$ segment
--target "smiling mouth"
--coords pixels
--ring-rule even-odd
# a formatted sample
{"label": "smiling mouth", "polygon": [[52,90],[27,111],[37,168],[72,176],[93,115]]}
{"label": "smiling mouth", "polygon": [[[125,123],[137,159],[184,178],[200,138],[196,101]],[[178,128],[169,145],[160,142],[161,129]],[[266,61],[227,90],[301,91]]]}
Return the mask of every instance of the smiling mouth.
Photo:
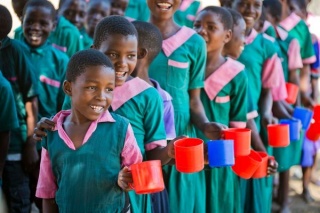
{"label": "smiling mouth", "polygon": [[124,72],[116,71],[115,74],[116,74],[116,78],[121,78],[126,77],[124,76],[128,73],[126,72]]}
{"label": "smiling mouth", "polygon": [[168,3],[157,3],[157,7],[164,11],[166,11],[172,8],[172,4]]}
{"label": "smiling mouth", "polygon": [[104,107],[100,106],[98,106],[90,105],[91,108],[97,113],[101,113],[103,111]]}
{"label": "smiling mouth", "polygon": [[31,41],[36,41],[40,39],[41,39],[41,35],[40,35],[36,33],[31,33],[30,32],[29,37]]}

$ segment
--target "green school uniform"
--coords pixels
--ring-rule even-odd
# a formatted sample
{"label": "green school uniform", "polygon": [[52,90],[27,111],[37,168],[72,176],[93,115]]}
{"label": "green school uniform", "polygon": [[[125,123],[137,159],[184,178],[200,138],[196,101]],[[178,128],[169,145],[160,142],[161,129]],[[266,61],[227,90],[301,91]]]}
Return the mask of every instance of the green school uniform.
{"label": "green school uniform", "polygon": [[185,26],[192,28],[193,28],[193,23],[195,19],[195,17],[200,8],[200,4],[202,4],[197,0],[183,0],[179,8],[174,15],[174,19],[178,25]]}
{"label": "green school uniform", "polygon": [[[242,64],[227,57],[227,61],[209,76],[205,81],[205,87],[201,91],[201,99],[207,116],[209,121],[221,123],[230,127],[239,128],[243,128],[246,126],[247,116],[247,90],[248,80]],[[240,212],[241,207],[240,196],[239,180],[230,167],[214,168],[206,167],[208,168],[204,171],[206,178],[206,187],[202,190],[206,191],[206,199],[204,200],[206,204],[206,212]],[[207,142],[208,140],[201,131],[197,130],[197,136]]]}
{"label": "green school uniform", "polygon": [[1,41],[0,54],[0,69],[2,72],[4,77],[10,82],[13,92],[15,100],[17,112],[20,128],[16,129],[12,131],[10,137],[10,141],[9,154],[21,153],[23,143],[25,143],[27,138],[26,111],[25,108],[25,103],[29,101],[33,97],[37,96],[36,89],[37,84],[33,74],[35,69],[32,64],[30,60],[26,46],[19,41],[13,40],[7,37]]}
{"label": "green school uniform", "polygon": [[269,21],[265,21],[263,27],[262,32],[274,38],[278,37],[277,36],[276,32],[274,28],[270,22]]}
{"label": "green school uniform", "polygon": [[281,21],[279,26],[286,30],[289,34],[291,36],[295,38],[299,41],[301,49],[300,50],[301,56],[304,64],[310,64],[316,61],[314,50],[313,48],[311,35],[309,31],[308,27],[304,21],[298,16],[294,13],[290,13],[292,14],[282,21]]}
{"label": "green school uniform", "polygon": [[[277,37],[276,40],[280,48],[281,52],[281,57],[282,65],[284,73],[285,81],[288,82],[289,78],[289,71],[294,72],[299,69],[303,66],[300,54],[300,48],[298,41],[288,34],[288,32],[278,26],[276,29],[277,33]],[[301,144],[302,139],[290,142],[289,146],[281,148],[273,148],[273,155],[278,163],[278,171],[280,172],[287,171],[291,166],[295,165],[300,164],[302,143]],[[303,138],[302,134],[300,138]]]}
{"label": "green school uniform", "polygon": [[148,21],[150,16],[150,11],[147,4],[145,0],[129,0],[129,3],[125,12],[125,16],[132,20],[144,21]]}
{"label": "green school uniform", "polygon": [[[172,101],[174,108],[175,126],[177,135],[187,135],[190,137],[195,137],[195,131],[190,119],[190,103],[188,91],[194,89],[199,89],[203,87],[204,83],[204,76],[206,56],[206,46],[204,40],[191,29],[183,26],[176,34],[163,41],[162,50],[154,60],[150,66],[149,72],[150,78],[157,80],[163,89],[167,91],[172,97]],[[165,182],[169,195],[170,209],[173,211],[179,210],[181,212],[205,212],[204,195],[202,191],[205,181],[204,173],[183,174],[177,171],[175,166],[164,166],[164,172]],[[185,195],[189,195],[187,200]]]}
{"label": "green school uniform", "polygon": [[80,29],[80,32],[82,39],[84,49],[88,49],[91,48],[91,47],[93,43],[93,38],[90,37],[87,33],[85,28],[84,27],[81,31]]}
{"label": "green school uniform", "polygon": [[29,53],[33,64],[36,68],[34,73],[37,80],[38,86],[39,98],[39,105],[38,118],[47,117],[51,117],[55,115],[59,111],[60,111],[63,103],[65,94],[62,88],[63,82],[65,80],[65,76],[67,65],[69,60],[67,55],[53,47],[50,42],[47,42],[40,47],[36,48],[29,47]]}
{"label": "green school uniform", "polygon": [[[247,38],[245,49],[240,56],[238,60],[245,65],[247,72],[249,85],[248,88],[251,92],[253,101],[256,109],[260,110],[258,105],[262,88],[271,88],[279,85],[278,79],[280,72],[282,72],[281,64],[276,64],[277,51],[273,42],[266,38],[264,34],[259,34],[253,29],[251,33]],[[263,178],[261,179],[250,179],[248,180],[240,179],[242,206],[243,212],[268,213],[271,211],[272,187],[272,178]],[[265,139],[263,132],[266,128],[261,128],[259,115],[255,120],[256,125],[261,134],[262,138]],[[272,149],[267,147],[268,154],[272,156]],[[264,140],[266,147],[268,141]]]}
{"label": "green school uniform", "polygon": [[[114,93],[114,98],[111,105],[111,109],[117,114],[124,116],[130,121],[136,139],[144,160],[147,160],[145,152],[148,150],[154,149],[157,145],[166,146],[166,135],[163,117],[163,105],[162,100],[157,90],[139,78],[135,78],[128,81],[123,85],[115,88]],[[135,213],[145,212],[147,213],[152,212],[151,195],[138,195],[132,190],[129,194],[131,205],[131,211]]]}
{"label": "green school uniform", "polygon": [[75,150],[71,149],[65,142],[69,138],[57,131],[50,131],[47,136],[42,142],[43,148],[47,150],[49,154],[51,167],[57,184],[57,190],[55,194],[55,200],[59,208],[59,212],[63,213],[78,212],[121,212],[125,204],[125,193],[117,185],[117,178],[122,165],[121,158],[121,154],[123,149],[129,122],[121,116],[111,113],[111,115],[115,122],[102,122],[98,123],[96,128],[85,144]]}
{"label": "green school uniform", "polygon": [[0,110],[0,132],[10,131],[19,127],[19,123],[18,121],[16,108],[15,101],[11,86],[9,82],[3,76],[1,70],[0,73],[0,101],[1,105]]}

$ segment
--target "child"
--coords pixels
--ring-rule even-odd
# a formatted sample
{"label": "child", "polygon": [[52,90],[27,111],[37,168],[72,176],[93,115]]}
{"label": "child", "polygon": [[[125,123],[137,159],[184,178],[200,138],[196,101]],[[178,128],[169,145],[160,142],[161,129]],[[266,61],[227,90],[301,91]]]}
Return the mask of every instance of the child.
{"label": "child", "polygon": [[[302,62],[300,52],[300,46],[298,41],[291,36],[284,30],[278,26],[281,19],[281,3],[276,0],[267,0],[263,2],[268,20],[272,25],[274,30],[276,33],[276,40],[280,48],[282,59],[282,63],[284,74],[285,80],[298,86],[299,82],[297,74],[297,69],[302,69]],[[301,155],[299,154],[301,149],[301,143],[298,141],[292,141],[288,147],[282,148],[274,148],[273,153],[276,159],[279,164],[278,170],[280,173],[280,179],[278,191],[277,196],[277,200],[281,208],[280,212],[285,212],[289,210],[288,204],[289,182],[289,170],[291,166],[296,165],[300,161]]]}
{"label": "child", "polygon": [[[235,0],[232,5],[243,17],[246,23],[246,45],[238,60],[246,66],[247,73],[249,82],[250,82],[249,87],[255,107],[258,111],[260,116],[255,119],[255,127],[249,126],[253,131],[252,136],[252,145],[255,150],[264,151],[268,150],[268,154],[272,154],[270,147],[267,147],[266,138],[261,138],[258,133],[263,134],[267,125],[275,122],[271,112],[272,102],[271,89],[279,86],[279,80],[283,74],[280,60],[279,60],[273,43],[263,35],[256,32],[253,28],[255,24],[259,19],[262,8],[262,1],[240,0]],[[242,205],[244,212],[271,212],[272,183],[270,178],[264,178],[263,179],[245,180],[241,179]],[[277,168],[277,163],[269,159],[268,173],[271,174],[275,173]],[[264,124],[263,128],[260,129],[260,123]],[[264,139],[264,144],[262,144],[262,139]]]}
{"label": "child", "polygon": [[7,36],[12,28],[12,19],[10,14],[6,7],[0,5],[1,22],[0,23],[0,69],[3,73],[3,75],[10,83],[14,94],[20,128],[12,130],[10,137],[10,145],[3,173],[3,189],[6,196],[9,210],[12,211],[25,213],[29,213],[31,204],[30,203],[30,199],[29,178],[26,172],[32,170],[38,160],[38,156],[36,150],[36,145],[32,138],[32,133],[36,123],[37,117],[37,103],[36,82],[33,75],[34,69],[29,59],[28,52],[26,48],[21,42],[11,39]]}
{"label": "child", "polygon": [[[72,24],[62,16],[57,16],[55,22],[56,22],[56,26],[54,30],[50,33],[49,39],[53,46],[58,49],[65,53],[70,57],[76,52],[83,49],[83,44],[79,30]],[[23,41],[24,38],[23,33],[22,27],[18,27],[14,32],[15,32],[14,38]]]}
{"label": "child", "polygon": [[[230,58],[225,58],[222,54],[224,45],[230,41],[232,36],[233,20],[231,15],[226,8],[210,6],[203,9],[196,17],[194,24],[194,28],[198,34],[202,36],[206,42],[207,46],[207,58],[205,78],[205,87],[201,91],[201,99],[207,116],[210,121],[218,122],[233,128],[242,128],[246,127],[247,115],[247,88],[248,82],[244,69],[244,65]],[[204,190],[206,193],[206,212],[235,212],[240,211],[240,195],[239,182],[237,176],[232,172],[231,167],[209,169],[204,171],[206,178],[206,186]],[[198,130],[197,135],[205,141],[209,140]],[[220,196],[218,200],[216,196]]]}
{"label": "child", "polygon": [[[136,27],[138,34],[138,58],[137,65],[134,71],[131,75],[134,77],[138,77],[145,81],[150,85],[156,88],[160,95],[163,101],[164,111],[163,117],[165,126],[166,133],[166,137],[167,141],[169,141],[176,137],[175,129],[174,124],[174,111],[172,103],[172,97],[164,90],[160,86],[158,82],[150,78],[148,73],[150,64],[159,53],[162,47],[162,37],[160,32],[157,27],[149,23],[139,21],[135,21],[131,23]],[[152,198],[153,212],[158,213],[169,212],[169,208],[168,195],[166,190],[158,193],[152,194]]]}
{"label": "child", "polygon": [[[2,179],[3,171],[5,163],[7,156],[7,152],[9,147],[10,139],[10,132],[15,129],[19,127],[16,110],[14,97],[10,83],[3,77],[2,72],[0,72],[0,96],[1,106],[0,113],[1,111],[0,118],[0,122],[1,120],[0,127],[0,190],[1,192],[2,184]],[[0,200],[1,203],[1,198]],[[0,196],[1,197],[1,193]]]}
{"label": "child", "polygon": [[86,0],[64,0],[60,5],[59,10],[59,14],[63,16],[70,22],[75,26],[76,26],[80,33],[83,44],[83,48],[86,49],[90,48],[93,42],[92,43],[92,38],[88,35],[85,28],[85,24],[87,11],[87,4]]}
{"label": "child", "polygon": [[[175,128],[178,135],[187,135],[191,137],[195,137],[194,126],[198,128],[205,133],[208,138],[213,139],[220,138],[220,131],[226,126],[215,123],[209,121],[206,116],[200,98],[200,91],[203,86],[203,82],[206,56],[205,49],[206,49],[204,40],[192,29],[185,27],[181,27],[174,22],[173,16],[180,5],[181,1],[174,1],[171,3],[159,3],[154,0],[148,0],[148,5],[151,12],[150,22],[157,26],[162,34],[163,40],[162,50],[150,66],[149,73],[150,77],[158,81],[162,88],[166,90],[173,98],[172,102],[175,110]],[[204,173],[184,174],[177,172],[174,166],[166,166],[165,171],[165,176],[166,186],[169,193],[170,209],[174,210],[178,209],[182,212],[205,212],[205,206],[203,201]],[[188,199],[184,199],[186,193],[190,195]]]}
{"label": "child", "polygon": [[193,27],[193,23],[195,19],[196,14],[200,11],[201,5],[201,3],[197,0],[182,0],[182,2],[179,8],[174,15],[174,20],[175,18],[176,23],[182,26],[186,26],[191,28]]}
{"label": "child", "polygon": [[111,0],[91,0],[88,5],[86,21],[86,29],[88,37],[92,40],[90,41],[91,45],[90,43],[91,46],[93,42],[94,31],[96,27],[96,26],[102,18],[109,16],[111,11]]}
{"label": "child", "polygon": [[73,97],[71,110],[59,112],[53,119],[57,124],[54,131],[49,132],[43,143],[41,162],[41,167],[36,195],[44,199],[43,204],[44,211],[65,212],[127,212],[128,206],[125,200],[125,190],[129,190],[128,183],[132,182],[127,166],[141,162],[142,158],[130,125],[128,121],[120,116],[107,111],[111,104],[115,85],[115,74],[113,66],[110,60],[100,52],[91,49],[78,52],[71,58],[67,68],[66,79],[63,86],[65,93]]}

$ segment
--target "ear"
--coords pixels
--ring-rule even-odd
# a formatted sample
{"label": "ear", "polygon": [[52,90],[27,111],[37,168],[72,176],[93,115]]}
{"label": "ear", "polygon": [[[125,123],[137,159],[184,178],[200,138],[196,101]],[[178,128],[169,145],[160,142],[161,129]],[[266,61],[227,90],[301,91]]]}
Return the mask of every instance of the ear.
{"label": "ear", "polygon": [[225,44],[229,42],[232,38],[232,36],[233,34],[231,29],[227,30],[227,31],[225,35],[225,39],[224,40]]}
{"label": "ear", "polygon": [[70,82],[66,80],[63,82],[63,90],[65,93],[66,94],[71,97],[72,95],[72,87],[71,82]]}
{"label": "ear", "polygon": [[142,59],[146,57],[148,53],[148,50],[145,48],[139,48],[138,51],[138,57],[136,58],[141,59]]}

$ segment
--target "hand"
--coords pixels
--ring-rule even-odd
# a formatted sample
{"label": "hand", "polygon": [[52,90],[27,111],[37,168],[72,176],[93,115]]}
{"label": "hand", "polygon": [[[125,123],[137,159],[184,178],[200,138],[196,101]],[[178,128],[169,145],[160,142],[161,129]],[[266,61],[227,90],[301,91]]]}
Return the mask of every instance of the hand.
{"label": "hand", "polygon": [[267,114],[266,114],[262,116],[262,121],[261,119],[262,124],[266,127],[271,124],[276,124],[278,123],[278,119],[272,116],[273,115],[269,113]]}
{"label": "hand", "polygon": [[47,135],[46,130],[53,131],[55,127],[55,122],[54,122],[47,118],[43,117],[37,124],[35,129],[34,130],[33,139],[36,141],[41,141],[43,137],[46,137]]}
{"label": "hand", "polygon": [[24,170],[28,173],[32,172],[36,166],[39,161],[39,155],[36,148],[36,141],[34,141],[32,137],[29,137],[24,145],[22,155],[22,162]]}
{"label": "hand", "polygon": [[129,187],[131,186],[129,185],[133,183],[132,174],[129,169],[129,168],[125,166],[119,173],[117,183],[119,187],[123,190],[127,192],[133,189],[131,188],[133,187]]}
{"label": "hand", "polygon": [[228,127],[222,124],[213,122],[207,122],[209,123],[205,123],[203,127],[203,132],[207,138],[211,139],[212,140],[220,139],[222,136],[222,130],[227,129],[228,129]]}
{"label": "hand", "polygon": [[306,95],[301,95],[301,101],[302,105],[308,108],[313,109],[314,105],[315,107],[315,103],[314,101],[310,96]]}
{"label": "hand", "polygon": [[268,167],[267,174],[268,176],[273,175],[276,173],[277,173],[278,165],[278,164],[274,158],[272,157],[268,159]]}
{"label": "hand", "polygon": [[187,138],[187,136],[182,135],[184,136],[180,136],[176,138],[175,138],[172,140],[167,144],[167,148],[168,152],[167,153],[170,158],[175,158],[175,155],[174,142],[180,139]]}

